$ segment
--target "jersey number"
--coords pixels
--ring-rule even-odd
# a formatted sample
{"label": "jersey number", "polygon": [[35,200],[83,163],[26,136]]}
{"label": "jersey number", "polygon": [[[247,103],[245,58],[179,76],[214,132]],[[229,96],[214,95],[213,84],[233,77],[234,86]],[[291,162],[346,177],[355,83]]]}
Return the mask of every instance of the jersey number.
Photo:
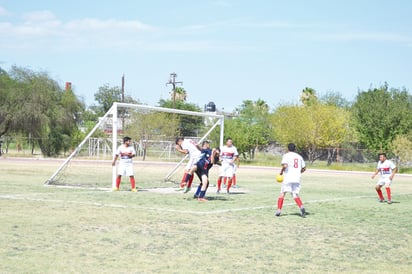
{"label": "jersey number", "polygon": [[294,159],[294,163],[293,167],[296,168],[300,167],[299,166],[299,162],[298,159]]}

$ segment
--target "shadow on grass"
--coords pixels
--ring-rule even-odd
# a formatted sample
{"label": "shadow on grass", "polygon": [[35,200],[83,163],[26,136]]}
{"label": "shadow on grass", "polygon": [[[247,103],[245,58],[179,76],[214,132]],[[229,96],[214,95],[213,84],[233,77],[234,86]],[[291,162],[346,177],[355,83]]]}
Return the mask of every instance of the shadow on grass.
{"label": "shadow on grass", "polygon": [[[302,218],[302,217],[299,212],[294,212],[296,213],[283,213],[279,216],[276,218],[291,216],[297,216],[301,218]],[[305,216],[305,217],[309,217],[308,216],[312,215],[310,212],[306,211]]]}

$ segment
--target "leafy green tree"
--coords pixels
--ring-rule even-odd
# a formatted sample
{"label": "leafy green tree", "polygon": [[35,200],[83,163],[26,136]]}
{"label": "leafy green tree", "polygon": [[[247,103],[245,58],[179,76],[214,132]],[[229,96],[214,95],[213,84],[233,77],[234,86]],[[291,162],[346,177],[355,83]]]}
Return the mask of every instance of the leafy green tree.
{"label": "leafy green tree", "polygon": [[389,150],[391,142],[395,139],[396,136],[406,134],[412,130],[412,98],[406,89],[389,89],[387,84],[380,87],[358,92],[358,94],[352,108],[352,111],[355,122],[355,126],[358,133],[360,142],[366,146],[366,148],[376,151],[385,151]]}
{"label": "leafy green tree", "polygon": [[317,104],[299,106],[295,105],[286,105],[278,107],[273,114],[272,119],[272,123],[274,131],[274,135],[277,141],[283,144],[291,142],[295,143],[298,147],[306,153],[311,164],[322,155],[322,150],[332,148],[336,149],[340,145],[350,138],[351,134],[350,121],[350,113],[344,109],[329,105]]}
{"label": "leafy green tree", "polygon": [[16,95],[14,92],[14,88],[16,83],[9,75],[6,71],[0,68],[0,103],[1,101],[0,108],[0,137],[8,133],[11,128],[13,123],[17,120],[16,113],[18,113],[18,105],[16,105],[16,98],[15,100]]}
{"label": "leafy green tree", "polygon": [[408,133],[410,134],[404,135],[397,135],[392,142],[390,147],[393,154],[397,157],[399,166],[405,165],[408,162],[412,162],[412,132]]}
{"label": "leafy green tree", "polygon": [[238,151],[246,158],[254,159],[254,154],[257,148],[268,144],[271,139],[270,113],[270,109],[267,103],[261,99],[255,101],[249,100],[244,100],[241,106],[236,109],[238,116],[226,122],[225,130],[226,134],[231,136],[236,144]]}
{"label": "leafy green tree", "polygon": [[176,101],[181,101],[186,102],[187,98],[187,93],[185,89],[181,87],[177,87],[176,86],[175,91],[174,95],[172,90],[170,93],[171,97],[171,101],[175,100]]}
{"label": "leafy green tree", "polygon": [[301,94],[300,99],[303,105],[308,105],[316,104],[318,101],[318,97],[317,99],[316,91],[312,88],[306,87],[302,90]]}
{"label": "leafy green tree", "polygon": [[4,123],[8,133],[19,134],[25,136],[29,136],[38,144],[44,156],[55,156],[64,148],[63,141],[64,135],[71,136],[72,132],[77,129],[79,113],[83,110],[83,103],[75,97],[72,91],[63,91],[55,80],[51,79],[47,73],[43,72],[35,72],[28,69],[13,66],[8,74],[12,84],[7,91],[8,102],[3,106],[7,113],[8,121]]}
{"label": "leafy green tree", "polygon": [[[97,92],[94,95],[95,100],[98,104],[99,105],[93,107],[92,109],[100,116],[102,116],[110,109],[114,102],[122,102],[122,91],[120,87],[116,86],[112,87],[108,84],[104,84],[104,85],[99,87]],[[139,102],[130,96],[129,95],[125,95],[124,100],[125,103],[131,103],[136,104]]]}
{"label": "leafy green tree", "polygon": [[328,91],[330,92],[327,92],[321,96],[320,95],[319,101],[323,104],[330,105],[346,109],[349,109],[351,105],[351,103],[338,92]]}
{"label": "leafy green tree", "polygon": [[[178,127],[176,133],[181,136],[197,136],[203,132],[205,128],[204,119],[203,117],[197,116],[182,115],[178,114],[167,113],[166,118],[172,121],[177,120],[177,125]],[[197,112],[201,112],[201,108],[192,103],[187,103],[183,101],[175,101],[175,107],[176,109],[192,111]],[[159,101],[159,107],[169,108],[173,108],[173,100],[165,100],[163,99]]]}

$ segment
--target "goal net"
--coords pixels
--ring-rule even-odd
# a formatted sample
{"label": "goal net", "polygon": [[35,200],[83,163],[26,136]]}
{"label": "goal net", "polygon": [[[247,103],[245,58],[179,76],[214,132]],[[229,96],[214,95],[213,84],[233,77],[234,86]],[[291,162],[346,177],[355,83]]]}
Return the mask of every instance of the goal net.
{"label": "goal net", "polygon": [[[132,142],[137,154],[133,161],[136,184],[138,188],[171,187],[170,183],[179,183],[183,173],[186,157],[175,150],[175,140],[177,136],[192,139],[196,142],[200,143],[204,140],[212,141],[212,145],[217,147],[223,145],[224,116],[209,112],[197,112],[135,104],[119,103],[114,103],[108,112],[101,118],[83,140],[61,164],[44,184],[49,186],[86,187],[108,189],[115,187],[115,183],[118,165],[112,166],[112,162],[118,146],[122,144],[122,138],[128,136],[132,138]],[[130,188],[129,178],[122,176],[121,190]]]}

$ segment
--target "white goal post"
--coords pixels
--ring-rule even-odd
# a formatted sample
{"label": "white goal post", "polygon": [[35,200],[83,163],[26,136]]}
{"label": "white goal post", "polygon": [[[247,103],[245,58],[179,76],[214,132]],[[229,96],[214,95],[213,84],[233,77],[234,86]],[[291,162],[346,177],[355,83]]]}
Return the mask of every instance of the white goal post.
{"label": "white goal post", "polygon": [[[218,126],[220,126],[219,141],[219,145],[223,146],[224,130],[224,115],[220,115],[212,112],[199,112],[175,109],[137,104],[115,102],[107,112],[87,135],[84,139],[45,183],[45,185],[53,185],[58,176],[68,165],[72,158],[76,156],[97,130],[111,117],[112,137],[112,160],[114,157],[119,143],[118,141],[119,119],[124,119],[118,115],[120,109],[125,110],[129,109],[134,110],[152,112],[159,112],[185,115],[192,116],[198,116],[206,118],[213,118],[213,123],[209,129],[197,142],[201,142],[206,139],[211,132]],[[167,181],[172,176],[187,157],[187,155],[164,177],[164,181]],[[112,169],[112,176],[111,180],[113,189],[116,185],[116,165]]]}

